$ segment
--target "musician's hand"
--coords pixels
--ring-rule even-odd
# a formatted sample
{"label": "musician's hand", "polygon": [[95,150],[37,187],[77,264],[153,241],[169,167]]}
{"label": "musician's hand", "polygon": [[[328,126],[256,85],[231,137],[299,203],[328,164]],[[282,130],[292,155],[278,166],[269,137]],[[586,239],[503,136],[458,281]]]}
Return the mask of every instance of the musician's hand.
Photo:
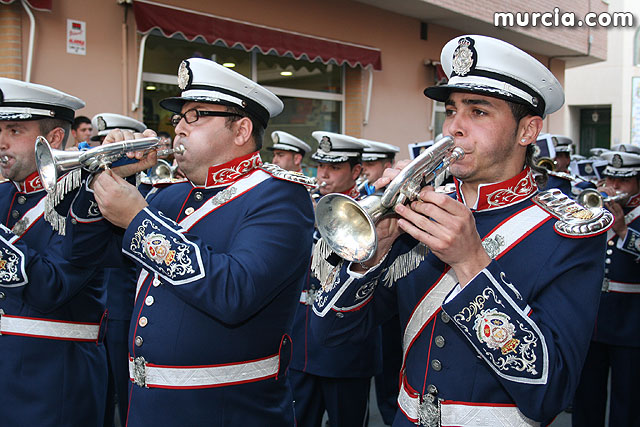
{"label": "musician's hand", "polygon": [[400,160],[393,167],[385,169],[382,176],[372,184],[378,190],[382,189],[388,185],[400,172],[402,169],[410,163],[410,160]]}
{"label": "musician's hand", "polygon": [[606,202],[605,207],[614,215],[614,221],[612,225],[612,230],[623,240],[626,236],[628,228],[625,221],[623,208],[619,203],[615,202]]}
{"label": "musician's hand", "polygon": [[[146,170],[153,166],[157,163],[156,149],[154,149],[125,153],[128,158],[139,160],[138,162],[124,165],[113,168],[112,171],[121,177],[128,177],[138,172]],[[102,144],[103,145],[110,143],[156,136],[156,133],[150,129],[145,130],[143,133],[133,132],[129,130],[118,129],[114,129],[106,136]]]}
{"label": "musician's hand", "polygon": [[471,212],[465,205],[442,193],[436,193],[432,187],[424,187],[420,193],[420,200],[412,202],[410,207],[400,205],[396,207],[396,211],[402,218],[398,223],[400,228],[425,244],[438,258],[452,267],[462,287],[467,286],[465,285],[492,261],[484,249],[479,235],[476,229],[475,220]]}
{"label": "musician's hand", "polygon": [[111,170],[106,170],[94,179],[94,194],[100,210],[103,216],[113,224],[119,227],[126,229],[136,215],[148,205],[146,201],[138,191],[136,187],[130,184]]}

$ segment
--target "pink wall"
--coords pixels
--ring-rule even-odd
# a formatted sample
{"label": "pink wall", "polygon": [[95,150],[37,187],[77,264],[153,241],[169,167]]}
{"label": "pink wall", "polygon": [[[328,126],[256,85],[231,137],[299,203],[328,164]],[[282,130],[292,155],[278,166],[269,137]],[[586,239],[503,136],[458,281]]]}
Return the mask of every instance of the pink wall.
{"label": "pink wall", "polygon": [[[420,20],[372,7],[361,3],[341,0],[307,0],[301,8],[301,2],[294,0],[270,0],[257,7],[254,0],[236,0],[232,2],[203,2],[199,0],[163,0],[181,7],[268,26],[376,47],[382,50],[382,71],[375,71],[369,124],[363,127],[362,137],[392,143],[402,147],[401,157],[407,156],[407,143],[430,139],[431,102],[422,93],[423,89],[432,83],[431,70],[423,64],[425,60],[439,59],[441,47],[451,38],[464,32],[429,24],[428,41],[419,40]],[[135,97],[138,45],[132,11],[129,9],[127,41],[126,70],[123,77],[123,40],[122,29],[125,9],[114,1],[57,0],[51,13],[35,11],[37,28],[32,81],[52,86],[80,97],[87,102],[87,107],[79,113],[89,116],[105,111],[121,113],[140,118],[141,111],[131,113],[130,106]],[[87,22],[87,56],[67,54],[65,40],[67,17]],[[564,63],[554,60],[554,72],[561,76],[564,72]],[[27,45],[29,23],[25,16],[23,46]],[[547,64],[546,57],[537,57]]]}

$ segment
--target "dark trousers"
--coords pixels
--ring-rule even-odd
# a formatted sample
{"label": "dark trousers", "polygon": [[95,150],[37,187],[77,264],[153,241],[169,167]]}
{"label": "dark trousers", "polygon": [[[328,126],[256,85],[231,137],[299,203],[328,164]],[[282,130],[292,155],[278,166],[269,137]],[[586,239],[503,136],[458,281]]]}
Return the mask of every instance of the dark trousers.
{"label": "dark trousers", "polygon": [[640,348],[617,346],[600,343],[592,341],[587,356],[573,404],[572,427],[603,427],[605,423],[605,415],[607,400],[607,380],[611,371],[611,385],[609,427],[620,427],[624,426],[635,427],[640,427],[640,360]]}
{"label": "dark trousers", "polygon": [[296,421],[296,427],[320,427],[324,412],[327,411],[331,427],[359,427],[368,425],[369,411],[369,395],[371,378],[333,378],[317,376],[290,369],[290,380],[293,392]]}
{"label": "dark trousers", "polygon": [[104,427],[110,427],[115,425],[114,419],[115,405],[118,404],[118,412],[121,426],[125,426],[128,407],[128,393],[130,382],[128,368],[128,341],[129,321],[123,320],[115,320],[109,319],[105,340],[109,369],[109,382]]}
{"label": "dark trousers", "polygon": [[382,345],[382,372],[375,376],[375,388],[378,408],[386,425],[392,425],[398,407],[397,403],[397,399],[399,392],[399,374],[402,363],[402,331],[400,325],[399,317],[396,314],[393,318],[381,325]]}

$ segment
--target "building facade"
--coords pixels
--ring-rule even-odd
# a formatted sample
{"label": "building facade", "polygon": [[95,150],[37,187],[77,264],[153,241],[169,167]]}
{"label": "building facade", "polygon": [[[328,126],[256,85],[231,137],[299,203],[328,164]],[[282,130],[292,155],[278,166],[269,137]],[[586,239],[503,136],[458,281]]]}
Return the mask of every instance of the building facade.
{"label": "building facade", "polygon": [[[431,139],[441,131],[444,107],[424,97],[422,89],[442,80],[439,58],[441,47],[451,38],[465,33],[495,36],[526,50],[548,66],[563,84],[566,67],[603,60],[606,56],[606,30],[587,28],[494,25],[495,12],[553,11],[555,7],[581,14],[606,11],[608,5],[600,0],[465,1],[441,0],[405,0],[390,2],[379,0],[310,0],[303,2],[292,0],[205,2],[194,0],[102,0],[89,3],[83,0],[0,0],[0,75],[49,85],[84,99],[88,105],[77,114],[91,116],[102,111],[125,114],[145,122],[151,129],[171,131],[168,114],[158,107],[157,100],[177,94],[176,70],[181,60],[191,56],[209,57],[263,84],[284,99],[285,111],[271,122],[268,131],[281,129],[301,138],[316,148],[310,132],[322,129],[395,144],[401,147],[399,158],[408,158],[408,144]],[[564,133],[566,122],[560,112],[545,120],[545,132]]]}
{"label": "building facade", "polygon": [[640,30],[637,23],[640,18],[640,3],[633,0],[610,0],[610,11],[624,11],[633,13],[635,20],[633,26],[612,28],[608,29],[608,54],[606,61],[567,69],[565,90],[566,102],[565,128],[574,141],[579,143],[581,153],[588,155],[589,148],[598,147],[609,148],[612,144],[627,143],[640,144]]}

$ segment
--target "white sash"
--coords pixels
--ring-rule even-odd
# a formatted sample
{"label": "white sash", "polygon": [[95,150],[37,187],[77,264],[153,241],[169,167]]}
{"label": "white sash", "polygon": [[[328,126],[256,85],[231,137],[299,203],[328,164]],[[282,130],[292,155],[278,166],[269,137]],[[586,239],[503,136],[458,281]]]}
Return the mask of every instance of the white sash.
{"label": "white sash", "polygon": [[[452,269],[448,270],[425,294],[414,310],[406,326],[403,338],[403,360],[402,367],[403,371],[409,349],[429,320],[441,306],[445,298],[458,282]],[[483,238],[483,242],[496,241],[503,242],[496,253],[489,254],[495,259],[501,257],[534,229],[548,219],[551,215],[537,205],[533,205],[509,218]]]}
{"label": "white sash", "polygon": [[245,177],[237,181],[232,185],[223,190],[203,204],[203,205],[181,221],[179,223],[184,229],[188,230],[196,224],[200,220],[214,211],[239,197],[251,189],[267,179],[271,178],[271,176],[258,168],[256,171]]}
{"label": "white sash", "polygon": [[[214,211],[241,196],[262,182],[272,177],[261,169],[256,169],[255,171],[233,183],[232,185],[221,191],[211,198],[191,214],[178,223],[184,230],[189,230],[199,221]],[[149,272],[143,268],[139,275],[136,288],[136,299],[143,283],[148,276]],[[157,273],[153,280],[158,280]]]}
{"label": "white sash", "polygon": [[12,243],[21,238],[38,219],[43,216],[45,207],[46,197],[43,197],[37,204],[23,215],[13,226],[12,230],[17,236],[9,241]]}
{"label": "white sash", "polygon": [[[637,206],[628,213],[625,216],[625,224],[629,224],[635,220],[640,214],[640,206]],[[616,235],[615,231],[611,228],[607,231],[607,239],[608,241],[614,238]]]}

